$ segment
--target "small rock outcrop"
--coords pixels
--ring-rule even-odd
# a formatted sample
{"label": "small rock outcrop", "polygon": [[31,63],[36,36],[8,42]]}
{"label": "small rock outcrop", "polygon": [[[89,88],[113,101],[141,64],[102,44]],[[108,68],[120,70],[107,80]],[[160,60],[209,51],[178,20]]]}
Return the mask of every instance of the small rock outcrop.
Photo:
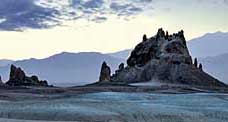
{"label": "small rock outcrop", "polygon": [[143,38],[143,42],[146,41],[147,41],[147,37],[144,33]]}
{"label": "small rock outcrop", "polygon": [[199,69],[202,70],[203,70],[203,67],[201,63],[199,65]]}
{"label": "small rock outcrop", "polygon": [[125,66],[124,67],[124,63],[121,63],[119,66],[119,67],[118,71],[122,71],[123,70]]}
{"label": "small rock outcrop", "polygon": [[109,66],[108,66],[106,62],[103,62],[100,73],[99,81],[102,82],[106,81],[110,81],[111,77],[111,70]]}
{"label": "small rock outcrop", "polygon": [[197,68],[198,66],[198,61],[196,57],[194,60],[194,67]]}
{"label": "small rock outcrop", "polygon": [[124,70],[125,66],[124,67],[124,63],[121,63],[118,68],[115,72],[114,76],[115,75],[116,75],[123,70]]}
{"label": "small rock outcrop", "polygon": [[17,67],[13,65],[11,65],[10,70],[10,74],[9,81],[5,83],[10,86],[48,86],[48,85],[47,81],[45,81],[39,80],[37,76],[33,76],[31,77],[26,76],[25,72],[19,67]]}
{"label": "small rock outcrop", "polygon": [[206,73],[202,69],[202,63],[198,68],[198,62],[196,58],[193,64],[192,58],[187,47],[186,41],[184,35],[184,31],[182,30],[169,36],[168,30],[166,33],[161,27],[155,36],[148,38],[143,37],[143,41],[138,44],[131,53],[130,57],[127,60],[127,67],[125,67],[119,71],[112,75],[111,80],[113,82],[125,82],[126,84],[130,83],[150,81],[157,81],[169,83],[181,84],[201,86],[210,86],[214,87],[227,86],[227,85],[214,78]]}
{"label": "small rock outcrop", "polygon": [[0,75],[0,86],[4,85],[4,82],[3,84],[2,79]]}

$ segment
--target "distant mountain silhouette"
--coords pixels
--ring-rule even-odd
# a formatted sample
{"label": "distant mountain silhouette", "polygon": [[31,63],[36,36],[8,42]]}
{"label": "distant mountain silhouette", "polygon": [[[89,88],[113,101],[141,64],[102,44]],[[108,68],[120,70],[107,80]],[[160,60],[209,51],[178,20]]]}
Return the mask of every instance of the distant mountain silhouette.
{"label": "distant mountain silhouette", "polygon": [[225,54],[224,54],[217,56],[203,58],[199,59],[200,63],[201,61],[203,65],[203,69],[220,80],[226,82],[224,83],[228,83],[228,74],[227,76],[228,70],[228,53],[227,53]]}
{"label": "distant mountain silhouette", "polygon": [[191,40],[187,43],[190,51],[193,56],[196,57],[202,57],[215,56],[220,55],[226,53],[228,53],[228,33],[221,32],[217,32],[215,33],[209,33],[204,35],[204,36],[197,38]]}
{"label": "distant mountain silhouette", "polygon": [[130,51],[131,53],[132,49],[125,49],[127,50],[117,51],[119,52],[110,53],[108,54],[116,58],[125,59],[125,61],[128,57],[129,55],[130,57]]}
{"label": "distant mountain silhouette", "polygon": [[15,61],[6,59],[1,59],[0,62],[0,67],[6,66],[13,63]]}
{"label": "distant mountain silhouette", "polygon": [[[112,68],[112,69],[116,69],[118,67],[119,63],[124,62],[120,59],[118,59],[105,54],[98,53],[92,52],[74,53],[70,53],[64,52],[44,59],[32,59],[17,61],[13,63],[13,64],[22,68],[26,73],[30,75],[35,74],[39,76],[41,80],[48,80],[50,84],[61,86],[77,85],[81,85],[94,82],[98,80],[100,68],[101,65],[104,60],[109,63]],[[9,74],[9,65],[0,68],[0,74],[2,77],[4,81],[8,80]]]}

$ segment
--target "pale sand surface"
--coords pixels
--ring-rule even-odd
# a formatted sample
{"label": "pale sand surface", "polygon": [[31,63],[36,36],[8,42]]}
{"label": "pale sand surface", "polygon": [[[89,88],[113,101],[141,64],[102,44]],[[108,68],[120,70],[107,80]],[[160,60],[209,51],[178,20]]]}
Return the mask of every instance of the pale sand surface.
{"label": "pale sand surface", "polygon": [[60,121],[101,122],[227,122],[228,118],[228,94],[214,93],[202,93],[180,94],[172,94],[150,93],[142,93],[110,92],[101,92],[97,93],[74,94],[67,96],[57,97],[46,99],[38,98],[40,99],[19,99],[15,101],[10,100],[10,101],[5,100],[1,102],[0,107],[0,122],[33,122]]}

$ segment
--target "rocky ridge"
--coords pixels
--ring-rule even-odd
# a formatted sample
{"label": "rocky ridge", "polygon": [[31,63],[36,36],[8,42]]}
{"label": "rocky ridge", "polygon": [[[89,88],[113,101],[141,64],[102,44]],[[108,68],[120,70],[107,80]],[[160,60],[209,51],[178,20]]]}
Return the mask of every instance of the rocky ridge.
{"label": "rocky ridge", "polygon": [[48,82],[44,80],[43,82],[41,79],[40,81],[38,77],[34,75],[30,77],[28,76],[26,76],[25,72],[19,67],[17,67],[13,65],[11,65],[10,70],[10,77],[8,81],[7,80],[6,85],[11,86],[48,86]]}
{"label": "rocky ridge", "polygon": [[193,63],[192,58],[187,47],[186,42],[184,35],[184,31],[182,30],[175,34],[169,35],[168,31],[165,32],[161,27],[155,36],[149,38],[145,35],[143,36],[143,40],[135,47],[130,56],[127,60],[127,66],[125,67],[121,64],[121,68],[116,71],[111,77],[109,81],[113,83],[114,82],[120,82],[128,84],[131,83],[151,81],[157,81],[165,83],[169,83],[191,85],[199,86],[222,87],[226,87],[227,85],[214,78],[203,71],[203,67],[201,63],[199,65],[196,57]]}

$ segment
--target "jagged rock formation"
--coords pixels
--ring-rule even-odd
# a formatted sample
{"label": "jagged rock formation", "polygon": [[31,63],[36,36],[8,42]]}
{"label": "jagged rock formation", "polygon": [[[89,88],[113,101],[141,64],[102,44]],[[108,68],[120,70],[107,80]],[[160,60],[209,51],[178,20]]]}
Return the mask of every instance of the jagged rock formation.
{"label": "jagged rock formation", "polygon": [[39,80],[37,76],[32,76],[30,77],[26,76],[26,75],[23,70],[19,67],[17,68],[16,66],[12,65],[11,64],[10,71],[10,77],[8,82],[6,82],[7,85],[12,86],[48,86],[48,82],[46,81]]}
{"label": "jagged rock formation", "polygon": [[180,32],[169,35],[168,31],[165,33],[162,28],[158,30],[156,35],[148,39],[144,34],[143,41],[137,45],[133,51],[132,51],[130,56],[127,61],[128,66],[123,69],[117,71],[111,78],[111,82],[121,82],[130,83],[148,81],[157,81],[171,83],[185,84],[189,85],[206,86],[226,86],[225,84],[219,81],[206,73],[202,69],[202,63],[198,68],[198,62],[196,58],[193,65],[192,61],[192,57],[191,57],[187,47],[186,42],[184,35],[184,31],[182,29]]}
{"label": "jagged rock formation", "polygon": [[148,62],[153,59],[162,60],[165,62],[167,62],[171,61],[174,63],[179,63],[184,62],[182,63],[192,64],[192,60],[187,49],[186,43],[183,35],[183,31],[181,31],[177,34],[172,35],[174,36],[169,36],[168,39],[165,39],[165,32],[161,29],[159,29],[157,35],[153,37],[152,37],[146,41],[144,41],[137,45],[131,54],[127,61],[127,64],[132,67],[135,66],[139,66],[139,67],[143,66]]}
{"label": "jagged rock formation", "polygon": [[102,82],[106,81],[110,81],[111,77],[111,70],[109,66],[108,66],[106,62],[103,62],[100,73],[99,81]]}

